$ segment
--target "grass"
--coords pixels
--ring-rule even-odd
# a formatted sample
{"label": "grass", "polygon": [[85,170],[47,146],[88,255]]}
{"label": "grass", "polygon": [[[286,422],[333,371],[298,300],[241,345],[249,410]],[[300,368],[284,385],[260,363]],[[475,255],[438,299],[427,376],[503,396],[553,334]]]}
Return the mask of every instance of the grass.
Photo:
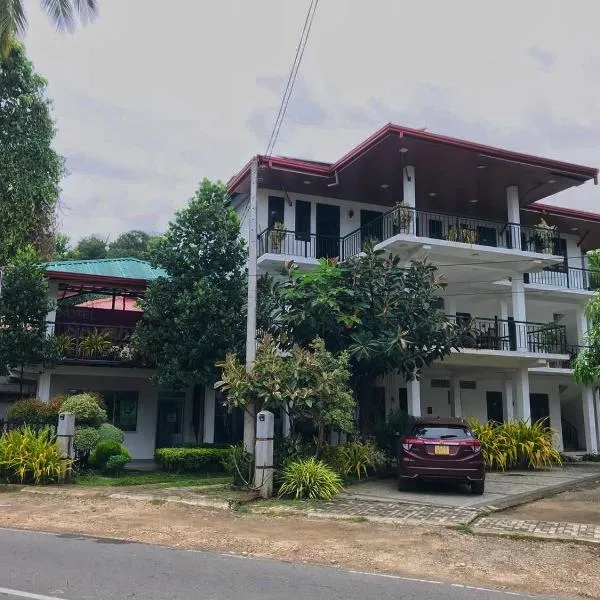
{"label": "grass", "polygon": [[175,487],[200,487],[210,485],[226,485],[232,483],[232,477],[222,474],[204,474],[200,475],[168,473],[157,471],[150,472],[146,471],[128,471],[123,475],[118,477],[112,476],[107,476],[97,473],[86,473],[75,478],[74,484],[82,486],[98,486],[102,487],[117,486],[150,486],[157,489]]}
{"label": "grass", "polygon": [[473,534],[473,529],[468,524],[464,523],[460,523],[452,527],[455,531],[462,533],[469,534]]}

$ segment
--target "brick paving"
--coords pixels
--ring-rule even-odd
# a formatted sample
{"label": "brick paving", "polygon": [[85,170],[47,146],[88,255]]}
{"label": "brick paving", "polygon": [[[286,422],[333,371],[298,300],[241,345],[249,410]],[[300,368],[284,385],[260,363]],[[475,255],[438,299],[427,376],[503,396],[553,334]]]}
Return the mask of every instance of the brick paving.
{"label": "brick paving", "polygon": [[529,520],[522,520],[488,517],[481,517],[473,526],[474,532],[489,533],[495,533],[505,535],[524,535],[549,539],[574,540],[591,542],[600,544],[600,526],[590,524]]}

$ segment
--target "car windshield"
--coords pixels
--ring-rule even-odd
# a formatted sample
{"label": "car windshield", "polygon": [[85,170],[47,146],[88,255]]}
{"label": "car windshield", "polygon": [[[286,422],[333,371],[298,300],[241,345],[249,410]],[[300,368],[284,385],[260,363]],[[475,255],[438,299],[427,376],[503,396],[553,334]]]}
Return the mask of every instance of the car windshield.
{"label": "car windshield", "polygon": [[418,425],[413,428],[412,435],[413,437],[425,439],[467,439],[473,437],[469,429],[463,426],[441,425],[423,424],[425,425]]}

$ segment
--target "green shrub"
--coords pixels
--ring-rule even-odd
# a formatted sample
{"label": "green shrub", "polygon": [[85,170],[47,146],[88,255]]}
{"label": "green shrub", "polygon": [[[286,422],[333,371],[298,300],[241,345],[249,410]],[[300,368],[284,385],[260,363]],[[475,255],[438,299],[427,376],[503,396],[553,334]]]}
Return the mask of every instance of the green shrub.
{"label": "green shrub", "polygon": [[47,419],[48,413],[46,404],[37,398],[33,397],[19,400],[15,402],[6,410],[6,420],[15,421],[19,423],[36,424],[44,423]]}
{"label": "green shrub", "polygon": [[104,423],[98,428],[99,440],[112,440],[120,444],[123,444],[125,437],[124,432],[120,429],[109,423]]}
{"label": "green shrub", "polygon": [[82,425],[98,426],[107,420],[107,414],[105,409],[100,406],[97,399],[93,394],[83,393],[68,398],[64,401],[61,408],[62,412],[68,412],[73,413],[77,424]]}
{"label": "green shrub", "polygon": [[399,410],[393,410],[388,414],[386,419],[377,423],[375,430],[375,439],[377,446],[389,456],[396,456],[399,438],[408,433],[414,423],[414,418],[403,411]]}
{"label": "green shrub", "polygon": [[179,473],[186,472],[204,473],[221,472],[224,470],[223,461],[231,451],[230,449],[204,448],[160,448],[155,450],[155,459],[160,468],[166,471]]}
{"label": "green shrub", "polygon": [[45,409],[48,419],[57,422],[59,413],[62,411],[62,406],[64,402],[68,396],[64,395],[59,395],[50,399],[50,400],[46,405],[46,409]]}
{"label": "green shrub", "polygon": [[512,468],[527,468],[536,469],[561,463],[561,455],[554,446],[554,431],[546,425],[545,420],[540,420],[532,424],[522,421],[508,421],[503,423],[489,422],[483,424],[474,420],[470,420],[470,425],[476,438],[481,442],[482,453],[486,466],[491,469],[505,470]]}
{"label": "green shrub", "polygon": [[307,459],[302,459],[289,463],[283,470],[281,479],[282,483],[279,490],[279,496],[291,496],[295,498],[303,498],[329,500],[343,489],[340,476],[332,470],[323,462],[312,457]]}
{"label": "green shrub", "polygon": [[55,438],[53,428],[45,427],[37,431],[26,424],[23,428],[12,430],[0,436],[0,479],[9,483],[14,482],[39,484],[54,482],[60,479],[65,474],[65,470],[70,467],[70,461],[62,459],[62,451]]}
{"label": "green shrub", "polygon": [[112,440],[100,440],[96,446],[90,456],[89,462],[91,466],[101,469],[104,469],[110,456],[123,456],[131,458],[126,448],[120,444]]}
{"label": "green shrub", "polygon": [[592,454],[588,453],[588,454],[583,455],[581,459],[582,461],[591,462],[600,462],[600,453]]}
{"label": "green shrub", "polygon": [[337,473],[341,475],[345,475],[346,465],[346,459],[343,445],[324,445],[321,450],[320,459],[329,466]]}
{"label": "green shrub", "polygon": [[99,430],[95,428],[86,426],[82,427],[76,427],[74,439],[74,448],[78,454],[89,454],[96,446],[100,440]]}
{"label": "green shrub", "polygon": [[378,450],[374,443],[370,442],[365,442],[355,441],[341,447],[341,452],[343,474],[348,475],[355,475],[359,480],[363,476],[367,476],[369,470],[375,471],[385,464],[385,457],[382,452]]}
{"label": "green shrub", "polygon": [[129,457],[122,454],[117,455],[113,455],[109,457],[104,467],[103,472],[108,475],[117,476],[123,474],[125,470],[125,465],[129,463],[131,459]]}
{"label": "green shrub", "polygon": [[239,445],[229,446],[229,450],[221,460],[225,472],[233,476],[234,485],[241,487],[249,486],[252,482],[254,474],[254,457],[245,451],[243,444],[237,444]]}

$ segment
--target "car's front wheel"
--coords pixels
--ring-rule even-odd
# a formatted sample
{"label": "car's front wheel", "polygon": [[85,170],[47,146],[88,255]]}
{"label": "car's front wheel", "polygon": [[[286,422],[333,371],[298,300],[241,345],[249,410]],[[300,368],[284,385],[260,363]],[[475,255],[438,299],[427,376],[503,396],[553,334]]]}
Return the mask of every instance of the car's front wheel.
{"label": "car's front wheel", "polygon": [[471,483],[471,490],[473,494],[479,495],[483,495],[484,493],[485,485],[485,481],[476,481]]}

